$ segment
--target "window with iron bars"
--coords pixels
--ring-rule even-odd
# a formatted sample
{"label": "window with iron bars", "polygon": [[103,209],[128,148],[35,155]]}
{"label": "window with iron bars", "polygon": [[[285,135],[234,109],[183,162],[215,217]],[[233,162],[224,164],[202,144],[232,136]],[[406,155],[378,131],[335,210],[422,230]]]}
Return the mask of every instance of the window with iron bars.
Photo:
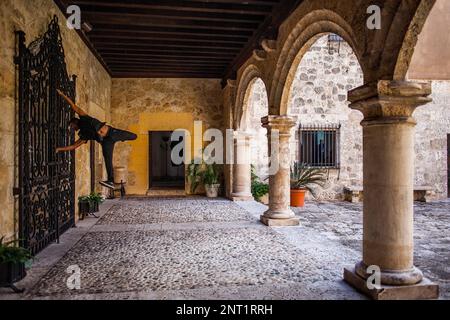
{"label": "window with iron bars", "polygon": [[340,132],[341,124],[337,125],[301,125],[299,129],[299,161],[308,166],[317,168],[340,169]]}

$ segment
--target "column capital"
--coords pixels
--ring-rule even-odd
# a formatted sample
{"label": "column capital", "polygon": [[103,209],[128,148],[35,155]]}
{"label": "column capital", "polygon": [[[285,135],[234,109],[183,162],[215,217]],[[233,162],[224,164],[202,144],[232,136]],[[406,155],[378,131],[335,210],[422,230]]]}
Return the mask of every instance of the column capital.
{"label": "column capital", "polygon": [[348,99],[351,103],[350,108],[361,111],[365,117],[365,122],[369,121],[388,120],[398,122],[410,122],[415,123],[411,117],[416,108],[432,101],[432,99],[428,97],[431,93],[431,82],[425,82],[401,81],[381,80],[377,82],[373,82],[357,88],[349,92]]}
{"label": "column capital", "polygon": [[262,125],[265,128],[269,130],[278,130],[282,134],[290,134],[292,128],[296,125],[296,122],[293,117],[287,116],[270,115],[261,119]]}

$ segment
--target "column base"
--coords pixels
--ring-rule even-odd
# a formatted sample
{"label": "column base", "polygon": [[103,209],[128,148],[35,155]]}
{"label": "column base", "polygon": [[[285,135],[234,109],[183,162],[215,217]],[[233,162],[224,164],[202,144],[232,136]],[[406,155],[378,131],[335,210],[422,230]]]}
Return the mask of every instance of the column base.
{"label": "column base", "polygon": [[405,286],[395,286],[381,285],[381,287],[377,289],[369,289],[367,286],[367,280],[357,274],[354,267],[349,267],[344,269],[344,281],[357,290],[362,293],[375,300],[418,300],[439,299],[439,286],[424,277],[418,284]]}
{"label": "column base", "polygon": [[[395,271],[381,270],[381,283],[385,285],[394,286],[406,286],[413,285],[417,284],[421,282],[423,278],[423,274],[417,267],[413,267],[409,270],[401,271]],[[366,269],[367,271],[368,267],[364,262],[359,262],[355,267],[355,271],[361,278],[368,279],[372,274],[367,274]]]}
{"label": "column base", "polygon": [[261,222],[265,225],[270,227],[274,227],[293,226],[299,226],[300,224],[300,219],[295,217],[291,218],[283,219],[275,219],[262,215],[260,219]]}
{"label": "column base", "polygon": [[235,202],[242,201],[254,201],[254,197],[250,194],[251,195],[243,194],[232,194],[231,196],[231,200]]}

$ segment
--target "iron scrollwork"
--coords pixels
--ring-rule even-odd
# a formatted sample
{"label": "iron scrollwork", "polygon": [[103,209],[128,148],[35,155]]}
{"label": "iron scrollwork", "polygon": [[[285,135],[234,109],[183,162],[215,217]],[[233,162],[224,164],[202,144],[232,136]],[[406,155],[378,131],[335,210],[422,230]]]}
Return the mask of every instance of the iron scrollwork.
{"label": "iron scrollwork", "polygon": [[56,89],[60,89],[75,101],[76,83],[76,76],[69,77],[66,67],[64,50],[57,17],[55,16],[48,26],[48,31],[28,46],[25,43],[25,33],[21,31],[16,32],[18,53],[15,58],[18,69],[19,127],[19,190],[19,237],[23,246],[35,253],[40,251],[53,241],[59,241],[60,234],[75,225],[75,152],[56,154],[55,150],[58,146],[71,145],[74,141],[74,134],[68,130],[70,119],[75,115],[57,94]]}

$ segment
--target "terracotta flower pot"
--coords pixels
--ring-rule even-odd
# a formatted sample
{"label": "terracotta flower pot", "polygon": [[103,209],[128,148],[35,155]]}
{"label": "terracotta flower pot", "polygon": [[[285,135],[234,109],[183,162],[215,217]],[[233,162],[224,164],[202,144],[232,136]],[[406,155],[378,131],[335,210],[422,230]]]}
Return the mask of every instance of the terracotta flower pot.
{"label": "terracotta flower pot", "polygon": [[291,201],[291,206],[294,207],[304,207],[305,203],[305,197],[307,190],[295,190],[291,189],[290,195]]}

